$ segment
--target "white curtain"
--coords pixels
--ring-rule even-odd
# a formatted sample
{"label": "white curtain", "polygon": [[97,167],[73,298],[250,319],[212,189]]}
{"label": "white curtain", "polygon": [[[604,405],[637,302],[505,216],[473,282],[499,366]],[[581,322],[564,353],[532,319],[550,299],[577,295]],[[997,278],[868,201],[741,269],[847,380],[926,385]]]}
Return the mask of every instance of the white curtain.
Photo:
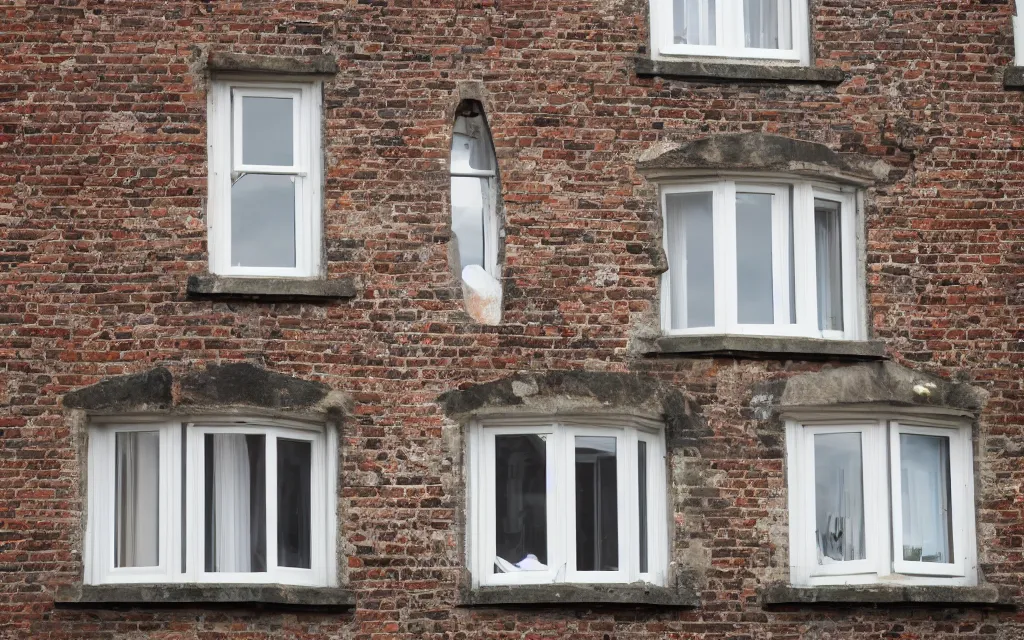
{"label": "white curtain", "polygon": [[928,562],[948,563],[954,561],[950,540],[949,469],[949,450],[947,438],[906,434],[901,434],[901,486],[903,530],[903,554],[905,560]]}
{"label": "white curtain", "polygon": [[117,550],[116,567],[137,567],[158,566],[159,559],[159,432],[121,432],[116,434],[116,485],[117,501],[116,510]]}
{"label": "white curtain", "polygon": [[252,558],[250,510],[250,495],[251,479],[249,455],[245,436],[236,434],[216,434],[213,438],[213,461],[215,472],[215,480],[213,490],[213,522],[206,525],[213,526],[215,559],[214,570],[220,572],[250,572],[252,568]]}
{"label": "white curtain", "polygon": [[744,0],[744,36],[745,46],[749,48],[778,49],[791,49],[791,32],[790,0]]}
{"label": "white curtain", "polygon": [[829,202],[822,206],[819,200],[815,208],[815,220],[818,320],[820,330],[843,330],[841,246],[840,211],[838,204]]}
{"label": "white curtain", "polygon": [[861,437],[860,433],[815,434],[815,471],[817,551],[819,565],[865,558],[865,534],[863,480]]}
{"label": "white curtain", "polygon": [[673,40],[674,44],[707,45],[712,46],[716,44],[716,0],[673,0],[673,23],[674,35]]}

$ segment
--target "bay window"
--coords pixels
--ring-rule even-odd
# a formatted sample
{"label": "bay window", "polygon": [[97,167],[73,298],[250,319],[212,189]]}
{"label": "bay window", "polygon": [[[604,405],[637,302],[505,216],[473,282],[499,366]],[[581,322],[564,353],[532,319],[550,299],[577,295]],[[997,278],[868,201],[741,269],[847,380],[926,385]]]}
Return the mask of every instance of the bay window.
{"label": "bay window", "polygon": [[90,437],[87,581],[93,584],[112,583],[207,582],[230,583],[249,582],[328,586],[333,580],[334,461],[328,453],[337,447],[329,430],[303,423],[260,420],[198,420],[182,422],[117,421],[92,427]]}
{"label": "bay window", "polygon": [[666,335],[727,334],[794,336],[833,339],[860,339],[863,309],[858,292],[858,266],[856,250],[857,222],[855,193],[849,189],[803,181],[771,181],[724,179],[711,182],[664,184],[661,188],[665,248],[670,266],[662,281],[662,326]]}
{"label": "bay window", "polygon": [[790,499],[790,550],[792,581],[801,586],[874,583],[882,579],[913,584],[975,584],[976,567],[970,427],[956,421],[878,415],[810,420],[788,420],[787,429]]}
{"label": "bay window", "polygon": [[631,417],[560,417],[556,420],[528,419],[486,419],[471,426],[471,472],[470,476],[471,564],[477,585],[503,585],[557,583],[626,583],[642,581],[663,585],[665,578],[666,549],[664,447],[661,425]]}

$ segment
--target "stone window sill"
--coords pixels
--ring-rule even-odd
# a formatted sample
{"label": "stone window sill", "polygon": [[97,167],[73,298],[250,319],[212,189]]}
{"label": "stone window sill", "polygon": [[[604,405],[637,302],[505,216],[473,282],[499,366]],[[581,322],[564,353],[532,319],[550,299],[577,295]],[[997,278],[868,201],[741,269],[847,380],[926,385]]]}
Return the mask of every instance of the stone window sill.
{"label": "stone window sill", "polygon": [[709,335],[705,336],[664,336],[655,340],[655,346],[647,355],[668,354],[678,354],[690,356],[727,356],[770,359],[782,356],[797,356],[816,359],[864,360],[879,360],[887,358],[885,342],[875,340],[865,341],[829,340],[809,338],[733,335]]}
{"label": "stone window sill", "polygon": [[187,293],[190,298],[241,298],[275,300],[324,300],[353,298],[357,295],[354,278],[313,279],[275,278],[228,277],[214,275],[191,275],[187,283]]}
{"label": "stone window sill", "polygon": [[982,606],[999,607],[1012,606],[1012,602],[1001,595],[997,587],[991,585],[969,586],[918,586],[896,585],[867,585],[812,587],[796,587],[786,584],[770,584],[759,589],[759,597],[762,604],[767,606],[829,604],[858,604],[873,605],[896,604],[929,604],[939,606]]}
{"label": "stone window sill", "polygon": [[131,608],[204,607],[238,607],[328,612],[346,611],[355,608],[355,596],[349,589],[334,587],[309,587],[273,585],[224,584],[121,584],[115,585],[82,585],[62,587],[55,595],[55,606],[66,608],[93,609],[127,607]]}
{"label": "stone window sill", "polygon": [[695,590],[680,590],[646,584],[628,584],[581,585],[575,584],[496,586],[462,590],[458,606],[471,607],[605,605],[654,606],[661,607],[694,608],[700,606],[700,599]]}
{"label": "stone window sill", "polygon": [[833,67],[811,67],[768,64],[721,62],[686,60],[653,60],[641,57],[635,59],[635,72],[640,77],[660,77],[687,80],[700,80],[712,82],[793,83],[836,85],[845,81],[845,74],[841,69]]}

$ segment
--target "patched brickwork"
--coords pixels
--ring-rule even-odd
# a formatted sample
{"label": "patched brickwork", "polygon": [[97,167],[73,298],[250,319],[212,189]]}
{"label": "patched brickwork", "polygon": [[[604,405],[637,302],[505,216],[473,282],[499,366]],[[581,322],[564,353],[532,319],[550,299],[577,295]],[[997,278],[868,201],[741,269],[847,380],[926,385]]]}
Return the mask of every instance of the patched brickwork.
{"label": "patched brickwork", "polygon": [[[993,606],[869,605],[764,606],[758,589],[786,574],[786,494],[783,443],[760,414],[766,384],[844,362],[643,354],[629,345],[656,332],[658,276],[665,269],[655,186],[638,172],[638,161],[653,149],[719,133],[757,132],[804,140],[886,163],[888,174],[865,192],[868,322],[895,362],[914,370],[973,385],[987,393],[975,438],[979,555],[984,581],[1003,587],[1008,602],[1024,603],[1024,374],[1024,94],[1003,89],[1003,69],[1012,62],[1011,1],[907,2],[811,1],[815,64],[843,70],[843,83],[716,82],[636,76],[635,61],[649,46],[645,0],[439,0],[309,1],[7,0],[0,10],[0,638],[63,639],[466,638],[681,639],[1022,637],[1024,624],[1014,612]],[[54,608],[57,589],[82,582],[83,454],[62,398],[107,378],[161,369],[177,379],[192,370],[239,362],[307,381],[353,399],[343,430],[339,525],[355,611],[287,613],[227,607],[99,610]],[[699,609],[596,605],[502,610],[455,607],[463,577],[463,447],[460,430],[436,399],[443,394],[518,374],[563,370],[644,374],[680,391],[699,410],[702,428],[673,477],[676,563],[701,568]],[[188,278],[207,274],[206,161],[207,60],[217,52],[288,58],[282,67],[331,71],[324,86],[324,230],[327,273],[356,287],[352,299],[298,300],[188,297]],[[503,320],[500,326],[478,326],[464,313],[461,287],[449,263],[448,154],[459,85],[478,87],[496,145],[505,216]]]}

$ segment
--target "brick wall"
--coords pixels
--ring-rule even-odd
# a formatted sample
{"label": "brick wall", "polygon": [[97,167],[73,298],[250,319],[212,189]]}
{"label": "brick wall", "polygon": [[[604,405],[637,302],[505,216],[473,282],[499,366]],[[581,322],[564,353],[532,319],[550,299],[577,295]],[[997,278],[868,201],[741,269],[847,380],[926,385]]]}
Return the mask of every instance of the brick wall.
{"label": "brick wall", "polygon": [[[626,347],[657,304],[658,236],[656,191],[633,167],[655,143],[719,132],[760,131],[804,139],[885,159],[896,169],[867,195],[869,322],[898,363],[982,387],[990,393],[976,441],[980,559],[987,580],[1008,586],[1018,602],[1024,566],[1024,374],[1024,95],[1002,90],[1002,69],[1013,60],[1010,2],[813,1],[813,51],[820,64],[841,67],[850,77],[839,86],[689,82],[635,77],[632,58],[648,49],[644,0],[439,0],[311,1],[7,0],[0,8],[0,406],[0,638],[580,638],[931,638],[1024,636],[1024,625],[1013,612],[971,608],[846,608],[761,610],[753,593],[776,567],[764,531],[786,517],[782,452],[759,439],[749,405],[756,384],[827,366],[819,363],[637,356]],[[117,374],[245,360],[351,394],[355,416],[345,425],[341,544],[360,606],[347,615],[282,614],[216,609],[55,611],[52,590],[81,579],[81,460],[60,403],[67,392]],[[682,544],[708,550],[707,583],[700,610],[472,610],[453,607],[460,570],[461,462],[444,441],[440,393],[525,370],[641,371],[684,389],[701,404],[711,432],[699,447],[715,482],[692,504],[713,513]],[[325,232],[329,274],[359,279],[356,299],[318,304],[200,301],[185,298],[186,278],[206,271],[206,57],[211,50],[274,55],[334,54],[341,70],[325,84]],[[458,84],[481,80],[501,173],[507,227],[504,322],[493,328],[469,322],[448,259],[447,156]]]}

